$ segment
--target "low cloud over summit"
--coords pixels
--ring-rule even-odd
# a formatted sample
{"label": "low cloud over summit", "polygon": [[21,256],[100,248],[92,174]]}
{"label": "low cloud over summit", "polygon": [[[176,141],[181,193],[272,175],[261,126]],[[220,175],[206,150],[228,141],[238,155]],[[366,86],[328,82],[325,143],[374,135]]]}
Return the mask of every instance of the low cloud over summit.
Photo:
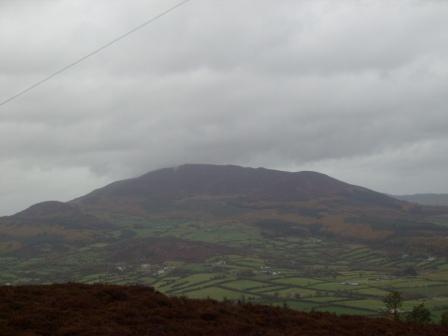
{"label": "low cloud over summit", "polygon": [[[419,0],[375,1],[286,0],[279,2],[268,0],[216,1],[194,0],[188,4],[26,95],[0,108],[0,214],[8,214],[45,199],[68,200],[115,179],[137,175],[153,169],[191,162],[227,163],[292,170],[317,170],[347,181],[389,193],[448,192],[446,176],[448,144],[448,125],[446,89],[448,78],[448,2]],[[0,101],[8,97],[175,4],[175,1],[52,1],[0,1]]]}

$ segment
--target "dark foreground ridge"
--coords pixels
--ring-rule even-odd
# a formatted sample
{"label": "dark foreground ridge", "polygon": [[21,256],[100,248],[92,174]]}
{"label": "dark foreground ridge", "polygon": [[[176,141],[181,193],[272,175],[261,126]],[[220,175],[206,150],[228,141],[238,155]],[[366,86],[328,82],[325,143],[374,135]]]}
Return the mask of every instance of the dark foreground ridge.
{"label": "dark foreground ridge", "polygon": [[61,285],[13,287],[0,287],[0,336],[24,335],[29,336],[123,336],[172,335],[270,335],[326,335],[330,336],[344,335],[348,336],[399,335],[431,336],[448,335],[448,329],[438,326],[419,326],[386,320],[352,316],[338,316],[328,313],[304,313],[286,309],[251,304],[221,303],[210,300],[194,300],[183,298],[170,298],[147,287],[135,286],[88,285],[69,284]]}

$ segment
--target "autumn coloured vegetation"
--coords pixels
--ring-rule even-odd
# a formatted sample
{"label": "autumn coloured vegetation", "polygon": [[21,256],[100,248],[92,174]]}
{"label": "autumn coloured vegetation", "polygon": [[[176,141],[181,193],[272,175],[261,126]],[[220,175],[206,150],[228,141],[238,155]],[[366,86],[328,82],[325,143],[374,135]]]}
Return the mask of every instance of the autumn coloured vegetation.
{"label": "autumn coloured vegetation", "polygon": [[318,312],[305,313],[282,308],[234,302],[219,302],[212,300],[195,300],[179,297],[168,297],[148,287],[139,286],[86,285],[77,284],[32,286],[14,287],[10,286],[0,287],[0,336],[42,336],[46,335],[63,336],[125,336],[168,335],[287,335],[338,335],[351,336],[390,335],[437,336],[448,335],[448,328],[436,325],[420,325],[395,321],[391,319],[378,319],[355,316],[338,316],[334,314]]}
{"label": "autumn coloured vegetation", "polygon": [[52,201],[37,204],[12,216],[0,217],[0,285],[15,286],[61,283],[109,284],[120,285],[139,284],[153,287],[170,296],[183,296],[193,299],[239,300],[261,305],[286,306],[299,311],[315,311],[376,317],[384,315],[385,305],[383,299],[391,291],[400,291],[402,304],[396,312],[405,320],[440,322],[448,309],[448,207],[435,207],[412,204],[314,172],[289,172],[258,168],[193,164],[153,171],[141,176],[113,183],[67,203]]}

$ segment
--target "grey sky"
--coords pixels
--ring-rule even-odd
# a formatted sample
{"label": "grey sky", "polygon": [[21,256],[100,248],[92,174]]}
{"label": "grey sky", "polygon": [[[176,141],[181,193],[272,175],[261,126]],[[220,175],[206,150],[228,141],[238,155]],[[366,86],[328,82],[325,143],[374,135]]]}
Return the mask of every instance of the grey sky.
{"label": "grey sky", "polygon": [[[292,170],[317,170],[346,181],[389,193],[448,192],[448,136],[448,2],[423,0],[229,0],[194,0],[189,4],[25,96],[0,109],[0,214],[10,214],[35,202],[50,199],[68,200],[116,179],[137,175],[153,169],[185,163],[229,163]],[[171,0],[120,1],[116,0],[0,0],[0,101],[178,2]]]}

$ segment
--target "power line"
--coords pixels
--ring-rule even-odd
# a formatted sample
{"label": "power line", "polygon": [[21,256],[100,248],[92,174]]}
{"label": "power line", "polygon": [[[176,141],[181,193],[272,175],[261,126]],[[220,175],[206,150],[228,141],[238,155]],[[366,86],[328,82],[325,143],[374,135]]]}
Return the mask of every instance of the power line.
{"label": "power line", "polygon": [[73,62],[67,65],[35,83],[4,100],[0,102],[0,107],[1,107],[22,96],[55,77],[75,66],[81,63],[87,59],[99,53],[105,49],[111,46],[124,39],[130,35],[145,27],[163,17],[182,6],[193,0],[185,0],[171,7],[159,14],[149,19],[143,23],[105,44],[84,56]]}

